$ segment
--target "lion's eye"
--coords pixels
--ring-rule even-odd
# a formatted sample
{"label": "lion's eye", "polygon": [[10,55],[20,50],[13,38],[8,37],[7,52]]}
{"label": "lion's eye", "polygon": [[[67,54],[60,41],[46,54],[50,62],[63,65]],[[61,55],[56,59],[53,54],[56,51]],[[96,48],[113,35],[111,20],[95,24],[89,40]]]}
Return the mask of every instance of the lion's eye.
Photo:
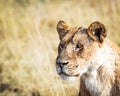
{"label": "lion's eye", "polygon": [[76,46],[76,51],[78,52],[79,50],[79,52],[83,50],[83,45],[80,43],[79,42]]}
{"label": "lion's eye", "polygon": [[59,47],[61,50],[63,49],[64,45],[62,44],[60,44]]}

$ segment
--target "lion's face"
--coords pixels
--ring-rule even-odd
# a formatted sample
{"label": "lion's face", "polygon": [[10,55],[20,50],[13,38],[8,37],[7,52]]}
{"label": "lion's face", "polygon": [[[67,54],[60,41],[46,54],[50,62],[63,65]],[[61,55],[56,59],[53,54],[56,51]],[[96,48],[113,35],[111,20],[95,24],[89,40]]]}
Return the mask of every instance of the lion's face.
{"label": "lion's face", "polygon": [[80,73],[81,75],[81,70],[83,70],[86,65],[87,67],[87,64],[90,58],[94,55],[97,50],[97,49],[101,47],[105,37],[106,37],[106,32],[104,27],[101,23],[97,22],[92,23],[89,27],[89,28],[76,27],[72,28],[66,23],[63,21],[59,21],[57,26],[57,30],[59,35],[60,41],[58,48],[58,55],[56,59],[56,66],[57,72],[62,78],[67,79],[72,78],[70,77],[75,77],[79,76]]}

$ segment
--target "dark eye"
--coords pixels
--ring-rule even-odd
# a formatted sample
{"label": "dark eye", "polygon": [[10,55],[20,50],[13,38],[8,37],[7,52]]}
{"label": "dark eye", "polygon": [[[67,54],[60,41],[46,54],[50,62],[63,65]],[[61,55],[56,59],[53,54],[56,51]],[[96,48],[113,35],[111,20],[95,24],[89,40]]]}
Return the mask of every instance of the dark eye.
{"label": "dark eye", "polygon": [[76,46],[76,49],[74,49],[78,52],[81,52],[83,49],[83,45],[80,43],[79,42]]}
{"label": "dark eye", "polygon": [[62,50],[64,46],[64,44],[60,44],[59,46],[60,50]]}

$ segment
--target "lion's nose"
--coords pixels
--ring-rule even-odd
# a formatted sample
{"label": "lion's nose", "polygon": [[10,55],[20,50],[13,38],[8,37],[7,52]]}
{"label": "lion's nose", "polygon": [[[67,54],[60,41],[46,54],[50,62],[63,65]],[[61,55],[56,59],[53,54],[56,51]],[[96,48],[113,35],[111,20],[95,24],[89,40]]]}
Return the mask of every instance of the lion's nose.
{"label": "lion's nose", "polygon": [[70,62],[66,61],[56,60],[56,63],[57,65],[62,67],[63,66],[68,64]]}

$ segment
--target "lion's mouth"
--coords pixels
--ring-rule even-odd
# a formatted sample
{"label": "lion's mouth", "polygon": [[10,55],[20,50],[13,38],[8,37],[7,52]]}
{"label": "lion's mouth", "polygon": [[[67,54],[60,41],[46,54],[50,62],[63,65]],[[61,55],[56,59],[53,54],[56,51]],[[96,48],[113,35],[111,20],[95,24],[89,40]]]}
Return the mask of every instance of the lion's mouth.
{"label": "lion's mouth", "polygon": [[78,77],[80,75],[78,74],[73,75],[69,74],[68,74],[62,71],[61,72],[57,74],[62,75],[64,75],[70,77]]}
{"label": "lion's mouth", "polygon": [[65,75],[69,77],[78,77],[80,75],[78,74],[74,75],[70,75],[63,72],[62,72],[58,74],[61,75]]}
{"label": "lion's mouth", "polygon": [[63,67],[57,66],[56,66],[57,73],[61,76],[72,77],[78,77],[80,75],[79,72],[75,72],[71,70],[72,71],[69,70],[68,72],[66,68],[66,71]]}

